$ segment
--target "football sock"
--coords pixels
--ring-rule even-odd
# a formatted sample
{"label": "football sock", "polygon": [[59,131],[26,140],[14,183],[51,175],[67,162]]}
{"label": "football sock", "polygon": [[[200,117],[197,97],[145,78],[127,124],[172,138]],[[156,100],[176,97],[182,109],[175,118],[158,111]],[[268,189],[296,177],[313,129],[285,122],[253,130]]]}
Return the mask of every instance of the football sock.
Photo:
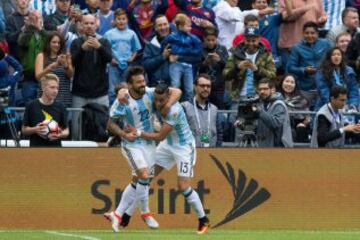
{"label": "football sock", "polygon": [[139,206],[141,213],[146,213],[150,212],[148,204],[149,186],[149,179],[139,179],[136,186],[136,196],[135,200],[131,206],[126,210],[126,213],[131,217],[136,207]]}
{"label": "football sock", "polygon": [[127,185],[122,194],[121,200],[117,208],[116,207],[116,212],[121,216],[123,216],[124,213],[126,209],[127,209],[131,206],[135,199],[136,193],[136,184],[132,182]]}
{"label": "football sock", "polygon": [[189,187],[182,193],[185,198],[190,206],[194,209],[199,219],[205,217],[205,214],[202,203],[201,202],[199,196],[195,190],[194,190],[190,187]]}

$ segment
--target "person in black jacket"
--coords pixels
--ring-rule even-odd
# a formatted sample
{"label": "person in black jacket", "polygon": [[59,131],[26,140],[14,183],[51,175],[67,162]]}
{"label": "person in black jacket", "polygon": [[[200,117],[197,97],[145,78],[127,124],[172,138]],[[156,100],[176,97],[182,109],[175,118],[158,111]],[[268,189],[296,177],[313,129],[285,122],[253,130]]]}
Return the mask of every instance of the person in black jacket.
{"label": "person in black jacket", "polygon": [[[107,65],[112,59],[111,47],[108,41],[95,33],[97,26],[95,16],[89,14],[82,17],[82,24],[85,34],[85,36],[74,40],[71,46],[72,63],[75,69],[73,83],[72,96],[72,106],[79,109],[88,103],[97,103],[109,107],[109,101],[108,94],[109,82],[107,72]],[[73,137],[78,136],[78,128],[76,123],[73,127]],[[74,118],[73,121],[76,122],[78,118],[78,114],[74,114]]]}
{"label": "person in black jacket", "polygon": [[71,0],[57,0],[55,1],[56,7],[56,12],[48,16],[45,16],[44,21],[44,27],[45,29],[50,31],[54,31],[58,30],[58,26],[64,24],[64,22],[68,19],[69,15]]}

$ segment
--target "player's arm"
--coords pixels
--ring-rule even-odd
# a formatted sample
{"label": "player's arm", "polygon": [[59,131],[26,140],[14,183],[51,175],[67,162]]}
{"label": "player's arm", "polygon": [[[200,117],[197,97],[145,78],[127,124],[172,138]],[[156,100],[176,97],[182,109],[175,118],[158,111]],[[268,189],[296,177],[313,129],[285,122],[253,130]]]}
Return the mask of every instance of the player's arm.
{"label": "player's arm", "polygon": [[173,126],[167,123],[164,123],[162,126],[162,127],[159,132],[147,132],[137,131],[137,136],[138,136],[146,140],[154,140],[158,142],[159,142],[165,139],[168,134],[170,133],[173,128]]}
{"label": "player's arm", "polygon": [[127,133],[121,129],[115,121],[111,118],[109,118],[107,125],[107,130],[113,134],[129,141],[134,141],[136,137],[136,134],[132,132]]}
{"label": "player's arm", "polygon": [[169,98],[167,102],[163,108],[161,110],[161,114],[166,117],[169,112],[172,105],[179,101],[180,98],[182,94],[182,91],[180,89],[176,88],[169,88],[170,94],[169,93]]}

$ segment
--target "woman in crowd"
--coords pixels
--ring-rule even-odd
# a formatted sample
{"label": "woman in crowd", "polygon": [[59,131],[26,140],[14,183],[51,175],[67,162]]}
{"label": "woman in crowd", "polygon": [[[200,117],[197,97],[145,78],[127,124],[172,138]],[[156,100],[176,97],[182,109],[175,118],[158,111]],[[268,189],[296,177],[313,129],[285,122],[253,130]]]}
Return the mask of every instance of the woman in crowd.
{"label": "woman in crowd", "polygon": [[58,32],[52,32],[48,37],[45,44],[42,52],[37,55],[35,65],[35,76],[37,80],[39,80],[48,73],[52,73],[58,76],[60,80],[59,93],[56,99],[57,101],[61,101],[67,107],[71,107],[71,93],[70,91],[71,81],[74,71],[71,61],[71,57],[70,54],[65,52],[65,43],[63,37]]}
{"label": "woman in crowd", "polygon": [[347,66],[345,61],[344,54],[339,47],[334,47],[327,52],[326,56],[323,60],[317,73],[316,78],[316,83],[318,92],[320,97],[317,105],[317,109],[318,109],[329,101],[330,90],[333,86],[337,85],[346,87],[348,91],[347,109],[354,111],[358,110],[359,98],[359,90],[358,85],[356,79],[356,75],[354,71],[351,67]]}
{"label": "woman in crowd", "polygon": [[[296,80],[294,75],[288,74],[281,79],[280,86],[280,92],[284,98],[284,100],[290,112],[291,111],[307,111],[309,110],[308,106],[308,102],[301,94],[296,84]],[[290,118],[294,142],[309,142],[310,126],[310,116],[305,114],[294,114],[289,116]]]}

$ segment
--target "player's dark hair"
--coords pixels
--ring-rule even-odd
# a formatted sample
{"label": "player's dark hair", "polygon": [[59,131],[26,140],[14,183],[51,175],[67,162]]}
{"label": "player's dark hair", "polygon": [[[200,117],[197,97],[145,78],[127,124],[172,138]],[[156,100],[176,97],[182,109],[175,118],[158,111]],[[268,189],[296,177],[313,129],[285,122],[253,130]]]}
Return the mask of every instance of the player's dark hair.
{"label": "player's dark hair", "polygon": [[155,93],[161,95],[165,93],[168,93],[169,91],[169,86],[167,84],[163,83],[159,83],[155,88]]}
{"label": "player's dark hair", "polygon": [[126,72],[126,82],[128,83],[132,83],[132,77],[138,75],[143,75],[145,72],[144,68],[141,66],[132,66],[128,68]]}

